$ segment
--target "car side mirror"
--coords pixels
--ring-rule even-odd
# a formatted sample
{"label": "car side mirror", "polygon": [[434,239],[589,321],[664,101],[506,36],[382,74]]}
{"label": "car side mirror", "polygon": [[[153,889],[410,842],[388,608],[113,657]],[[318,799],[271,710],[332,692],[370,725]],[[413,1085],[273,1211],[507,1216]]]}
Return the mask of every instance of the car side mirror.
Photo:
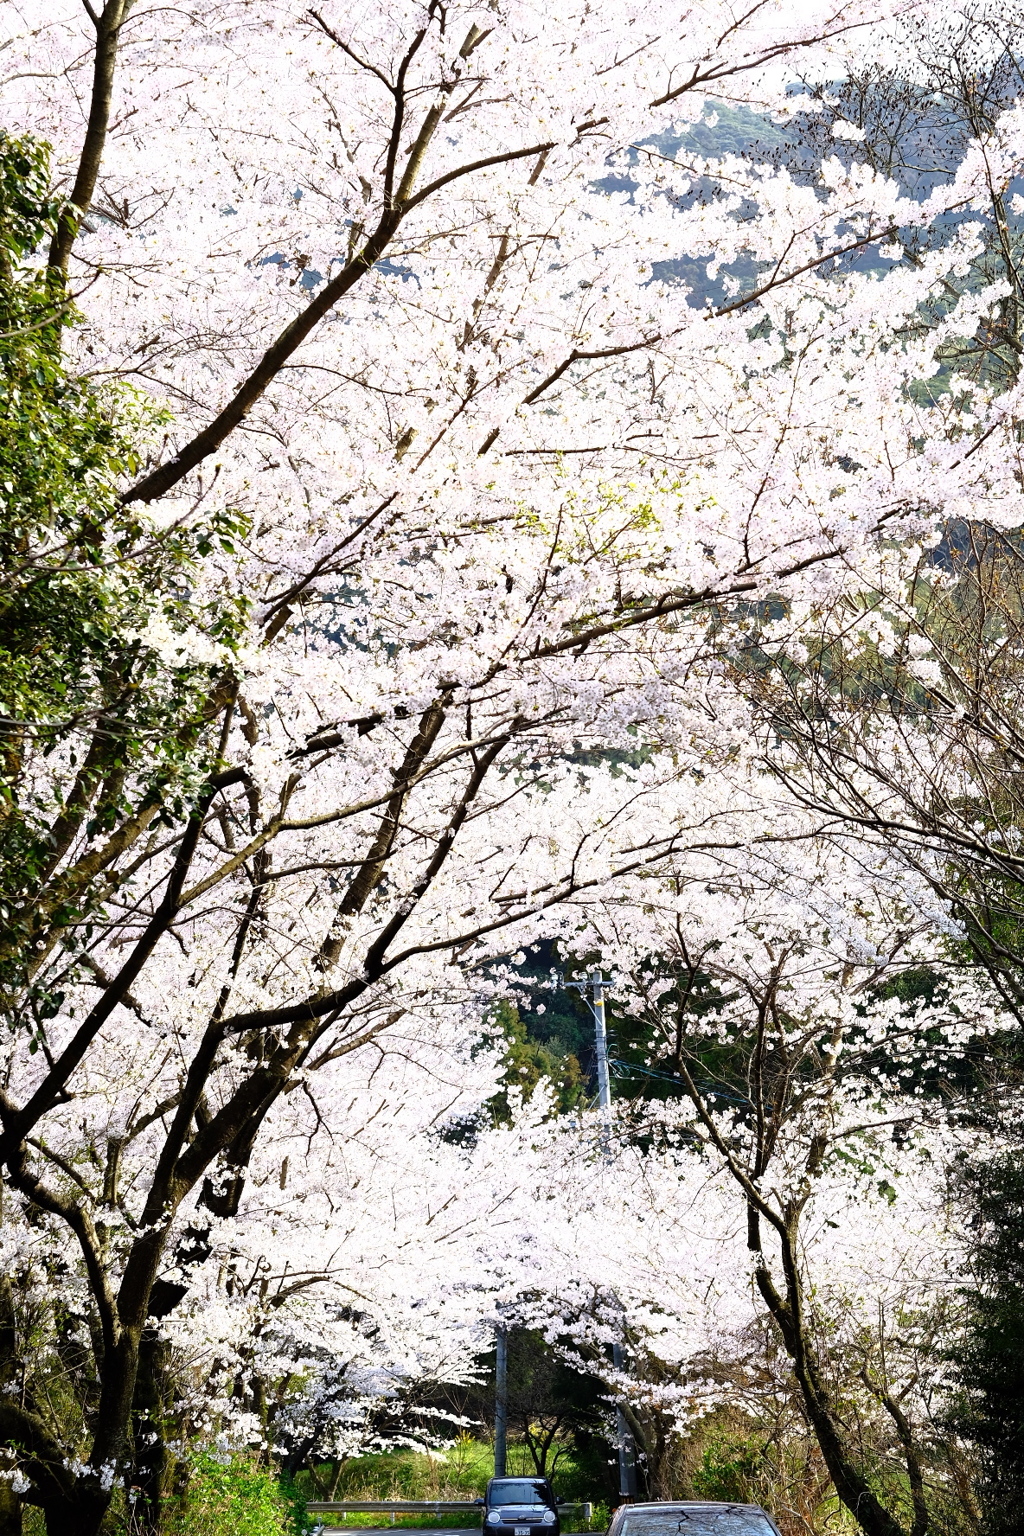
{"label": "car side mirror", "polygon": [[476,1507],[485,1507],[485,1500],[481,1497],[477,1497],[473,1502]]}
{"label": "car side mirror", "polygon": [[565,1502],[564,1498],[560,1497],[556,1497],[555,1504],[559,1506],[563,1505]]}

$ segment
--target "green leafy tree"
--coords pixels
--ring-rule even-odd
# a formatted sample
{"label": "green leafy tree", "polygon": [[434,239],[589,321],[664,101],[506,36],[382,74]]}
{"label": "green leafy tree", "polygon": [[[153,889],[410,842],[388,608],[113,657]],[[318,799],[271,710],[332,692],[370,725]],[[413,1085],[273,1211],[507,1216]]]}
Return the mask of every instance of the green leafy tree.
{"label": "green leafy tree", "polygon": [[490,1031],[505,1043],[504,1086],[491,1102],[491,1110],[497,1120],[506,1122],[511,1115],[509,1095],[517,1091],[528,1098],[542,1079],[546,1080],[554,1091],[556,1106],[561,1112],[573,1108],[586,1097],[586,1087],[578,1058],[573,1052],[560,1050],[558,1044],[537,1039],[530,1031],[514,1005],[504,1000],[495,1005]]}
{"label": "green leafy tree", "polygon": [[[99,387],[69,370],[62,342],[78,317],[60,279],[33,259],[57,226],[62,208],[49,194],[49,146],[33,139],[0,135],[0,419],[0,626],[0,978],[12,1022],[32,1028],[58,1008],[61,998],[33,988],[33,977],[57,945],[79,950],[88,937],[87,923],[117,887],[103,872],[143,827],[181,816],[216,754],[207,728],[235,686],[230,661],[244,618],[244,603],[226,590],[195,599],[197,564],[218,545],[229,549],[241,526],[225,509],[160,527],[146,512],[123,505],[118,487],[142,468],[145,442],[156,435],[166,416],[124,385]],[[155,619],[172,642],[160,648],[150,640]],[[166,660],[175,636],[181,640],[180,662]]]}

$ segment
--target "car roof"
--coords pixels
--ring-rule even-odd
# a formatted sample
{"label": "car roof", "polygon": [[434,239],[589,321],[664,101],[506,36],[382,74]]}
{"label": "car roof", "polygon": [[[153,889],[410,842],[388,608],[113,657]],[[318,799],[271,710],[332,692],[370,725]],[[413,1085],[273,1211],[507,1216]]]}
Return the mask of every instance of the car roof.
{"label": "car roof", "polygon": [[532,1474],[507,1474],[499,1476],[494,1476],[489,1479],[489,1483],[498,1482],[516,1482],[545,1483],[549,1481],[548,1477]]}
{"label": "car roof", "polygon": [[672,1501],[661,1501],[639,1502],[620,1505],[613,1512],[613,1518],[624,1515],[631,1511],[639,1511],[644,1512],[659,1511],[670,1513],[674,1510],[711,1510],[732,1509],[753,1511],[764,1515],[774,1525],[772,1517],[760,1505],[736,1501],[674,1500]]}

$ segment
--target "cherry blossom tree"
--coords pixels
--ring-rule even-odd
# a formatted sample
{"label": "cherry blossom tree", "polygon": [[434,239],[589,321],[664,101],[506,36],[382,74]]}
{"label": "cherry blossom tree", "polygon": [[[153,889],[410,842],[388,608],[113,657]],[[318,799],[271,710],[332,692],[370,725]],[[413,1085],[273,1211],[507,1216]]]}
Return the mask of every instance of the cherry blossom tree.
{"label": "cherry blossom tree", "polygon": [[[921,407],[911,386],[933,373],[944,338],[981,324],[1004,295],[999,283],[963,294],[939,328],[906,339],[907,322],[983,245],[993,182],[1008,188],[1021,162],[1022,114],[1011,107],[923,201],[860,164],[827,158],[814,179],[743,160],[680,161],[663,146],[712,91],[793,113],[763,72],[770,62],[838,44],[879,13],[826,6],[797,22],[781,8],[545,10],[211,3],[190,14],[110,0],[101,8],[15,6],[4,64],[11,112],[52,147],[62,199],[51,220],[47,282],[84,311],[65,358],[96,390],[130,381],[168,406],[167,440],[122,499],[152,539],[226,516],[233,531],[130,636],[148,667],[208,676],[187,752],[155,780],[156,730],[119,758],[116,702],[76,711],[43,753],[27,731],[14,789],[56,858],[32,863],[13,910],[1,1146],[10,1200],[74,1236],[84,1292],[73,1341],[87,1355],[82,1413],[61,1439],[27,1386],[3,1399],[0,1422],[54,1531],[98,1530],[117,1478],[140,1476],[157,1508],[161,1457],[139,1458],[159,1352],[217,1253],[221,1223],[243,1223],[251,1184],[296,1104],[318,1124],[319,1087],[423,1019],[478,1017],[493,993],[485,965],[533,938],[593,933],[594,910],[642,909],[655,874],[774,834],[736,763],[750,718],[722,668],[722,627],[739,604],[846,589],[883,539],[925,532],[954,511],[1021,520],[1012,394],[974,389]],[[707,262],[726,292],[717,307],[659,276],[658,264],[682,252]],[[900,229],[928,229],[953,210],[973,213],[912,265],[901,261]],[[201,618],[241,596],[245,632],[218,638]],[[272,1349],[281,1329],[262,1318],[247,1327],[246,1349]],[[880,277],[844,259],[870,246],[892,266]],[[335,1134],[346,1113],[342,1088],[324,1120]],[[292,1293],[283,1252],[273,1282]]]}
{"label": "cherry blossom tree", "polygon": [[[198,1224],[195,1210],[183,1210],[171,1244],[178,1261],[164,1269],[151,1300],[161,1322],[143,1335],[134,1426],[134,1501],[174,1492],[181,1475],[181,1446],[196,1440],[228,1447],[270,1446],[301,1467],[309,1454],[340,1457],[399,1438],[430,1444],[447,1429],[409,1408],[409,1398],[436,1381],[456,1382],[473,1369],[488,1327],[471,1243],[491,1214],[494,1183],[464,1189],[465,1157],[437,1131],[494,1089],[494,1054],[470,1050],[477,1036],[467,1031],[454,1045],[451,1017],[396,1031],[387,1054],[371,1048],[345,1058],[333,1071],[296,1083],[271,1115],[236,1210]],[[13,1333],[8,1353],[20,1365],[22,1394],[52,1414],[56,1395],[71,1393],[86,1421],[96,1397],[88,1328],[95,1319],[88,1278],[60,1219],[14,1205],[6,1210],[4,1264]],[[125,1075],[122,1041],[92,1059],[77,1100],[90,1105],[94,1139],[85,1139],[81,1119],[68,1121],[59,1144],[53,1132],[45,1158],[78,1180],[119,1141],[118,1189],[129,1192],[151,1163],[160,1122],[123,1118],[132,1100],[141,1102],[167,1054],[167,1043],[154,1034],[135,1055]],[[101,1216],[108,1264],[132,1245],[131,1203],[122,1192]],[[465,1262],[466,1285],[451,1285],[451,1275]]]}
{"label": "cherry blossom tree", "polygon": [[[734,1216],[711,1215],[708,1229],[747,1247],[749,1260],[710,1259],[708,1292],[748,1284],[771,1319],[792,1363],[794,1381],[839,1497],[866,1532],[945,1529],[954,1516],[943,1506],[951,1459],[933,1407],[942,1390],[929,1355],[926,1291],[941,1311],[956,1285],[956,1238],[935,1236],[945,1198],[942,1173],[958,1142],[948,1117],[964,1055],[1006,1024],[988,988],[946,967],[942,911],[924,880],[913,881],[900,861],[879,857],[868,874],[861,848],[807,835],[815,825],[781,799],[772,817],[777,840],[706,856],[688,852],[675,883],[651,889],[640,911],[623,902],[597,916],[586,940],[619,969],[618,1007],[645,1023],[650,1054],[635,1070],[675,1082],[678,1097],[659,1111],[666,1134],[684,1135],[682,1159],[714,1170],[724,1205],[733,1186]],[[863,1451],[864,1429],[850,1422],[851,1377],[865,1396],[858,1412],[878,1427],[878,1414],[891,1419],[887,1456],[904,1463],[902,1475],[882,1480]],[[644,1234],[652,1267],[674,1268],[660,1243],[673,1244],[678,1214],[657,1234]],[[944,977],[929,996],[910,994],[899,978],[918,976],[931,965]],[[927,1217],[913,1188],[920,1175],[932,1187]],[[891,1249],[882,1233],[891,1211],[901,1235]],[[916,1310],[922,1323],[915,1354],[908,1320]],[[691,1270],[681,1281],[700,1296],[704,1287]],[[660,1312],[680,1312],[662,1300],[645,1325],[650,1329]],[[655,1329],[652,1352],[663,1354]],[[630,1295],[628,1279],[614,1294]]]}
{"label": "cherry blossom tree", "polygon": [[[780,636],[774,666],[753,689],[764,717],[786,732],[787,750],[766,755],[773,772],[812,813],[868,845],[881,846],[929,886],[946,909],[949,938],[959,946],[961,965],[971,960],[985,968],[1002,996],[1009,1024],[1020,1019],[1019,873],[1017,843],[1021,564],[1016,533],[980,524],[953,525],[941,544],[882,561],[873,591],[810,613],[800,642]],[[882,706],[865,708],[866,689],[873,689]]]}

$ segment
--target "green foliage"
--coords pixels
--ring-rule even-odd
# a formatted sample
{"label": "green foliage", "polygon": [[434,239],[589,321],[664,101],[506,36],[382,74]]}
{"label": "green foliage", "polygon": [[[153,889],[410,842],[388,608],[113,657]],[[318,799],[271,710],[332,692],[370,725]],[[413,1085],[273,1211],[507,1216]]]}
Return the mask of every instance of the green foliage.
{"label": "green foliage", "polygon": [[511,1116],[509,1097],[516,1090],[529,1098],[542,1078],[548,1080],[554,1089],[557,1108],[562,1112],[573,1108],[586,1097],[586,1089],[579,1061],[575,1054],[539,1039],[529,1032],[516,1007],[507,1001],[500,1001],[494,1009],[491,1020],[491,1034],[505,1041],[505,1064],[502,1089],[490,1102],[493,1115],[500,1122],[507,1122]]}
{"label": "green foliage", "polygon": [[294,1536],[298,1529],[292,1503],[282,1492],[270,1471],[241,1456],[234,1456],[223,1463],[206,1453],[195,1456],[186,1494],[171,1523],[169,1536]]}
{"label": "green foliage", "polygon": [[[759,1504],[773,1514],[787,1536],[798,1531],[809,1536],[853,1536],[860,1529],[839,1502],[818,1450],[800,1416],[772,1413],[763,1416],[743,1414],[721,1409],[696,1425],[685,1449],[683,1481],[664,1496]],[[952,1528],[943,1536],[953,1536]]]}
{"label": "green foliage", "polygon": [[966,1293],[970,1316],[964,1338],[955,1352],[954,1366],[963,1394],[958,1427],[973,1440],[982,1457],[981,1497],[985,1536],[1017,1536],[1024,1507],[1024,1381],[1024,1152],[1015,1150],[988,1164],[973,1164],[962,1171],[960,1186],[974,1225],[973,1254],[974,1284]]}
{"label": "green foliage", "polygon": [[445,1453],[427,1453],[407,1448],[394,1449],[352,1458],[341,1470],[333,1497],[339,1500],[428,1499],[452,1499],[473,1498],[482,1492],[493,1470],[493,1447],[489,1444],[463,1435]]}
{"label": "green foliage", "polygon": [[286,1530],[289,1536],[306,1536],[311,1526],[312,1522],[306,1508],[307,1496],[293,1477],[283,1475],[278,1479],[277,1486],[279,1497],[286,1511]]}
{"label": "green foliage", "polygon": [[0,248],[4,252],[0,278],[10,283],[13,263],[29,257],[53,230],[60,207],[50,196],[48,146],[30,137],[14,139],[0,131]]}
{"label": "green foliage", "polygon": [[696,1497],[723,1501],[752,1502],[751,1490],[765,1462],[764,1448],[753,1440],[716,1436],[704,1448],[700,1463],[693,1475],[693,1486]]}
{"label": "green foliage", "polygon": [[[462,1500],[481,1496],[493,1471],[493,1444],[464,1434],[444,1453],[425,1453],[402,1448],[353,1458],[341,1470],[331,1496],[338,1501],[382,1501],[389,1498],[413,1500]],[[567,1438],[554,1478],[557,1493],[569,1501],[592,1501],[595,1482],[594,1472],[585,1459],[580,1460]],[[417,1529],[459,1528],[478,1524],[478,1515],[474,1512],[467,1515],[395,1517],[394,1528]],[[324,1489],[331,1485],[331,1468],[326,1464],[318,1469],[315,1482],[308,1472],[300,1472],[295,1482],[302,1498],[325,1498]],[[509,1469],[511,1473],[532,1473],[534,1468],[528,1447],[514,1434],[509,1441]],[[590,1523],[571,1515],[568,1527],[574,1531],[604,1531],[608,1522],[608,1505],[596,1503]],[[365,1526],[371,1519],[364,1515],[324,1516],[330,1525]],[[372,1517],[375,1523],[391,1525],[390,1516]]]}
{"label": "green foliage", "polygon": [[[210,758],[205,734],[218,688],[223,692],[246,615],[246,602],[229,588],[197,595],[199,563],[217,547],[230,551],[245,526],[228,508],[162,525],[147,512],[121,502],[121,489],[143,465],[145,446],[168,420],[167,414],[125,385],[101,385],[72,374],[61,344],[79,318],[58,274],[33,264],[34,255],[53,229],[59,207],[49,194],[49,146],[0,134],[0,500],[0,818],[4,852],[0,868],[0,978],[15,990],[23,981],[22,959],[47,929],[65,933],[97,906],[97,891],[87,880],[58,882],[41,908],[39,893],[72,843],[109,837],[125,819],[155,806],[164,821],[181,816]],[[61,999],[38,994],[32,1008],[38,1022],[59,1008]]]}

